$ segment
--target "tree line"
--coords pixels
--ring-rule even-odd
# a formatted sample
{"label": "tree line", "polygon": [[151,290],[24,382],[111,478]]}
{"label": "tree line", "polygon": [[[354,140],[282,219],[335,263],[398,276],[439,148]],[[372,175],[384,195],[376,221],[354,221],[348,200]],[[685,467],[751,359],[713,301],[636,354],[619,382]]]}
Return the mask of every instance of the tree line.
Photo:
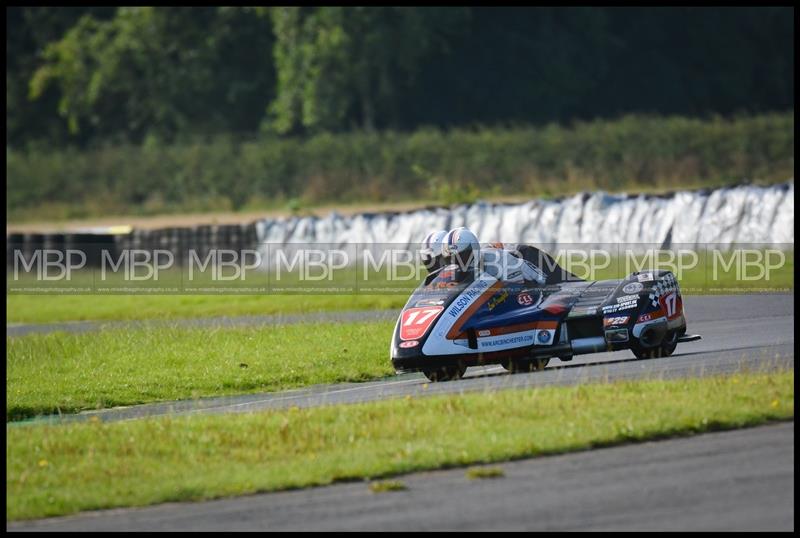
{"label": "tree line", "polygon": [[630,113],[704,117],[794,109],[793,7],[670,8],[308,7],[282,8],[234,7],[7,7],[7,138],[10,148],[86,147],[113,144],[167,143],[225,136],[304,136],[355,131],[412,131],[422,128],[514,127],[618,117]]}
{"label": "tree line", "polygon": [[199,142],[120,144],[86,149],[7,150],[7,208],[9,221],[75,218],[114,215],[232,210],[295,209],[325,204],[419,201],[445,204],[473,202],[481,198],[564,195],[587,190],[665,191],[681,188],[713,187],[749,181],[782,182],[794,176],[794,117],[792,112],[728,118],[717,117],[706,120],[676,116],[625,116],[617,119],[577,122],[569,128],[550,123],[547,127],[420,129],[407,133],[386,130],[322,133],[301,137],[261,137],[244,141],[221,135]]}

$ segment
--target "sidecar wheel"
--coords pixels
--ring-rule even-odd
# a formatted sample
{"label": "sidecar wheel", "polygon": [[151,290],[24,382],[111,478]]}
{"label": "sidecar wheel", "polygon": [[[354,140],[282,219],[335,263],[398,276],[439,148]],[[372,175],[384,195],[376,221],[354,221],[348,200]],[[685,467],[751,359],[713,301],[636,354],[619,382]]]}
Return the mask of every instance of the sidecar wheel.
{"label": "sidecar wheel", "polygon": [[462,362],[455,365],[423,370],[424,375],[432,382],[448,381],[461,379],[466,371],[466,367]]}
{"label": "sidecar wheel", "polygon": [[549,362],[550,358],[536,359],[531,359],[528,358],[524,359],[510,359],[502,362],[501,365],[507,370],[512,373],[530,372],[543,370]]}

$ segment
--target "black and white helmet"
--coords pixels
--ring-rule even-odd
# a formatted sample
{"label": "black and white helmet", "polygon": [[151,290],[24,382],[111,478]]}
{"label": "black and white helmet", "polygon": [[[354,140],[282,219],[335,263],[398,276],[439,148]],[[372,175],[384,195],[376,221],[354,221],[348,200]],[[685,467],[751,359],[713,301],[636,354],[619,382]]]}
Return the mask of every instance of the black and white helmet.
{"label": "black and white helmet", "polygon": [[442,242],[447,233],[444,229],[429,233],[422,242],[420,252],[421,258],[423,263],[430,273],[442,267]]}
{"label": "black and white helmet", "polygon": [[480,245],[477,236],[468,229],[464,227],[459,227],[448,232],[443,241],[442,246],[442,251],[443,261],[447,264],[456,264],[465,269],[476,265],[479,259],[480,253]]}

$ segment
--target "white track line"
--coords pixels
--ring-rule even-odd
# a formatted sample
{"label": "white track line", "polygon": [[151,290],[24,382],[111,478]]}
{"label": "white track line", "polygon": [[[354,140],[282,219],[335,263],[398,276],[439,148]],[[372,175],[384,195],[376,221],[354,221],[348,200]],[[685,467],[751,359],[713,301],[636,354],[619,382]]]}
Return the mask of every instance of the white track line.
{"label": "white track line", "polygon": [[[176,414],[186,414],[201,413],[218,410],[231,409],[266,403],[279,402],[283,402],[301,398],[312,398],[316,396],[323,398],[330,396],[356,391],[368,391],[374,389],[379,389],[401,385],[417,383],[418,384],[424,384],[428,381],[419,378],[407,380],[375,383],[367,385],[352,387],[319,393],[307,393],[267,398],[263,399],[233,404],[226,404],[217,406],[191,409]],[[505,371],[501,366],[484,368],[483,373],[493,373],[497,371]],[[127,420],[135,420],[133,419],[124,419]]]}

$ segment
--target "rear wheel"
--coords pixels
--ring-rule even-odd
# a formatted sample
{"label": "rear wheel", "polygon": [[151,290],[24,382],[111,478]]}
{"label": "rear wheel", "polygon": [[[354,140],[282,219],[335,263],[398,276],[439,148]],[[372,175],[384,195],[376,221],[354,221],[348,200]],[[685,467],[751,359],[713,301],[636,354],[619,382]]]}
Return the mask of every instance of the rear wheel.
{"label": "rear wheel", "polygon": [[658,346],[647,348],[640,345],[639,342],[634,340],[631,345],[631,349],[635,356],[640,359],[646,359],[666,357],[671,355],[676,350],[678,338],[678,331],[672,331],[666,335],[663,341]]}
{"label": "rear wheel", "polygon": [[510,359],[500,362],[502,366],[511,373],[530,372],[543,370],[549,362],[550,358],[525,358],[523,359]]}
{"label": "rear wheel", "polygon": [[432,382],[456,380],[462,378],[466,371],[466,367],[467,366],[460,362],[455,365],[444,366],[432,369],[427,369],[423,370],[424,375]]}

